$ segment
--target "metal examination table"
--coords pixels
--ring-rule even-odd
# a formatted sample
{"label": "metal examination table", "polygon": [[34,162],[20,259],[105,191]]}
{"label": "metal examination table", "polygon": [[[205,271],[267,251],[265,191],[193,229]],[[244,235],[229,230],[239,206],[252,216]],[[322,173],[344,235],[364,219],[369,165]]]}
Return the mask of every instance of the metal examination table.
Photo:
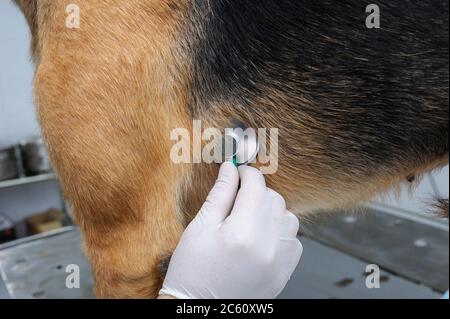
{"label": "metal examination table", "polygon": [[[302,242],[304,246],[304,255],[299,267],[280,298],[431,298],[439,298],[442,292],[448,289],[449,281],[449,250],[448,223],[423,223],[376,211],[369,209],[366,213],[356,215],[342,214],[326,217],[303,226]],[[80,249],[80,237],[77,229],[71,227],[55,232],[30,238],[0,246],[0,298],[29,298],[36,299],[57,298],[92,298],[92,281],[90,269]],[[365,269],[368,264],[378,264],[382,269],[380,289],[368,289],[365,285]],[[80,289],[66,289],[66,265],[75,264],[79,266],[81,285]]]}

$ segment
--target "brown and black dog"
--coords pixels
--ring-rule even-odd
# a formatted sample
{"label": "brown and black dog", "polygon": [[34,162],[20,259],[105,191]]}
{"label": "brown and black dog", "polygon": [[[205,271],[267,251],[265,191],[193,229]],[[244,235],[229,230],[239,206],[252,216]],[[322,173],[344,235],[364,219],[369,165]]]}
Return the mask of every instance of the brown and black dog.
{"label": "brown and black dog", "polygon": [[[267,177],[269,185],[285,196],[289,207],[301,215],[358,204],[412,177],[448,163],[449,89],[449,0],[377,0],[381,15],[381,29],[366,28],[366,2],[356,0],[15,0],[25,14],[32,32],[32,53],[36,64],[35,97],[39,120],[54,165],[82,232],[87,255],[93,266],[96,294],[100,297],[155,297],[162,279],[157,265],[173,250],[185,226],[197,211],[214,181],[217,165],[174,165],[169,156],[172,143],[169,137],[174,128],[192,128],[192,119],[204,121],[205,126],[224,128],[233,117],[251,128],[279,127],[279,171]],[[80,7],[81,24],[79,29],[70,29],[65,26],[67,6],[73,3]]]}

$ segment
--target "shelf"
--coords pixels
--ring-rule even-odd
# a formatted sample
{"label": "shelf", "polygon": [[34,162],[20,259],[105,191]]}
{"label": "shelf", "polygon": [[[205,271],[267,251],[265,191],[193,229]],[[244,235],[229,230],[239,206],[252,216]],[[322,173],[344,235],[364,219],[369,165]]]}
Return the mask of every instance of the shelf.
{"label": "shelf", "polygon": [[56,180],[56,176],[53,172],[49,174],[44,174],[30,177],[26,177],[15,179],[3,181],[0,181],[0,189],[15,187],[29,184],[36,183],[53,180]]}

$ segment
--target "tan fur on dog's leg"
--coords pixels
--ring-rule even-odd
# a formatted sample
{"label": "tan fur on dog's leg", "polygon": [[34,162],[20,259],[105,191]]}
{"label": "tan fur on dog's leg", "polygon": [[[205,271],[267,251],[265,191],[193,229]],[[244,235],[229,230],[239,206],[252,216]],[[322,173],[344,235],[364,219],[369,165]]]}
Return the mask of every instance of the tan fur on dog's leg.
{"label": "tan fur on dog's leg", "polygon": [[176,17],[183,10],[179,1],[134,1],[130,2],[81,0],[77,3],[81,9],[81,28],[72,30],[65,27],[65,8],[69,1],[57,0],[38,2],[38,25],[39,53],[35,81],[36,101],[39,119],[52,161],[82,232],[87,255],[92,265],[95,283],[95,292],[98,297],[155,297],[162,279],[157,270],[159,262],[175,248],[185,223],[181,208],[183,182],[189,174],[184,167],[173,164],[170,159],[171,142],[170,133],[174,128],[190,126],[191,121],[186,113],[183,69],[176,67],[176,49],[171,43],[176,33]]}

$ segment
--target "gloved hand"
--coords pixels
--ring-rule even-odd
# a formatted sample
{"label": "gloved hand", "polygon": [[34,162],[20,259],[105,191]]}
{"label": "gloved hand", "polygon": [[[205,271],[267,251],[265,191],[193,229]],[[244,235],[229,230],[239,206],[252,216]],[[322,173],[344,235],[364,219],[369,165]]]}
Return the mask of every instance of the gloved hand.
{"label": "gloved hand", "polygon": [[[231,163],[224,163],[221,168],[218,179],[199,213],[186,230],[171,260],[166,278],[160,296],[170,296],[180,299],[272,299],[278,296],[286,285],[299,262],[303,249],[301,243],[296,237],[299,229],[298,219],[291,213],[287,211],[284,199],[274,191],[266,187],[265,180],[260,171],[254,168],[243,166],[237,169]],[[240,176],[241,186],[238,191]]]}

